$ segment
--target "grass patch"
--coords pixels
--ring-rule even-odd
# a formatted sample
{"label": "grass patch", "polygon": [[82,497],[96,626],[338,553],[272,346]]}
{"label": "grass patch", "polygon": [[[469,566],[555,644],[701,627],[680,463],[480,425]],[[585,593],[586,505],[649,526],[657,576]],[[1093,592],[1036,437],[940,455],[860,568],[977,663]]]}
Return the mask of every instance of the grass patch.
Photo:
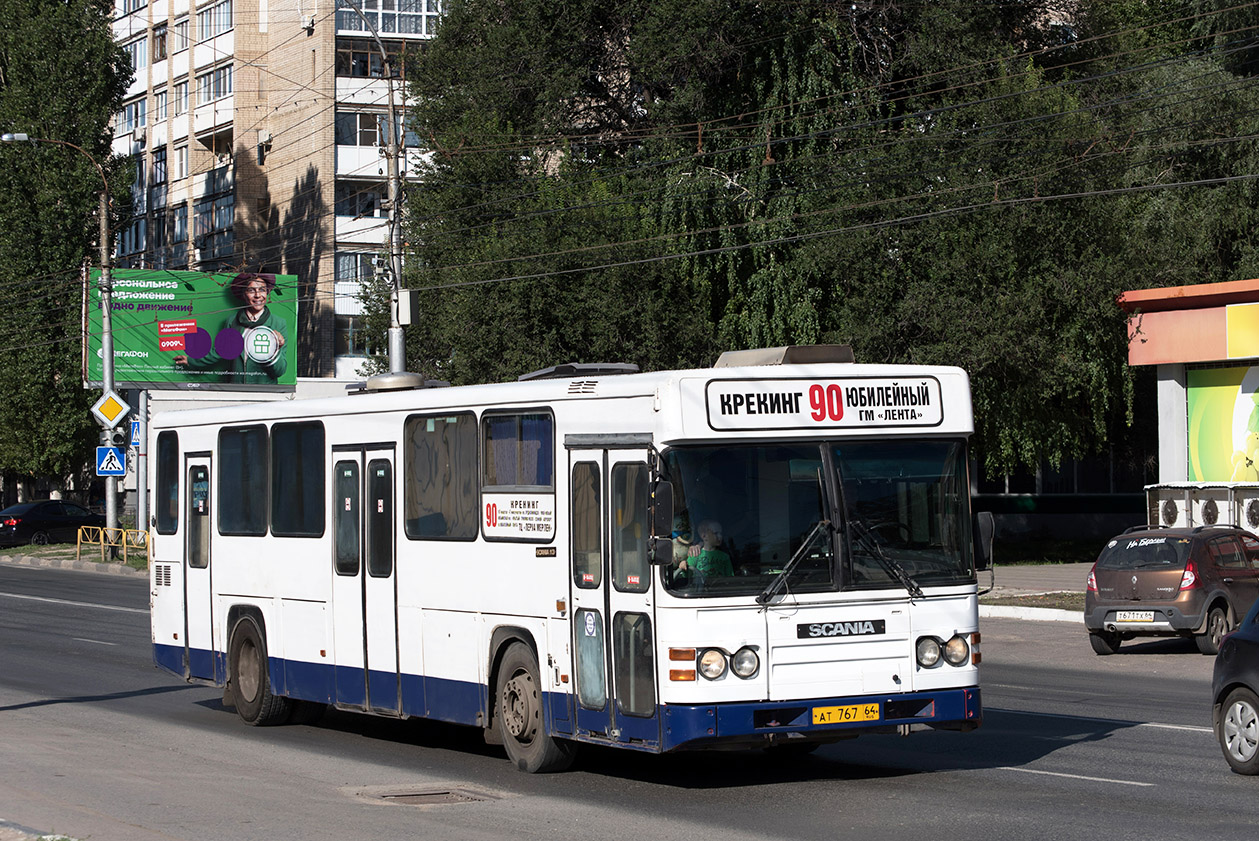
{"label": "grass patch", "polygon": [[1028,595],[998,595],[990,594],[980,597],[980,604],[1056,609],[1083,612],[1085,601],[1085,593],[1063,592]]}

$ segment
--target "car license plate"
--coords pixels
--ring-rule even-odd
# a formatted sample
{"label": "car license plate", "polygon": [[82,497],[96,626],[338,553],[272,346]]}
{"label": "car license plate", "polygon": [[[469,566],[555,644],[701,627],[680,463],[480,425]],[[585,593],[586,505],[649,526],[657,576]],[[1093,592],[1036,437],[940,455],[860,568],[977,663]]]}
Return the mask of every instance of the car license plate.
{"label": "car license plate", "polygon": [[812,720],[814,725],[866,721],[876,721],[880,719],[880,705],[876,703],[869,703],[856,705],[821,707],[812,708]]}
{"label": "car license plate", "polygon": [[1116,622],[1154,622],[1154,611],[1117,611],[1116,616]]}

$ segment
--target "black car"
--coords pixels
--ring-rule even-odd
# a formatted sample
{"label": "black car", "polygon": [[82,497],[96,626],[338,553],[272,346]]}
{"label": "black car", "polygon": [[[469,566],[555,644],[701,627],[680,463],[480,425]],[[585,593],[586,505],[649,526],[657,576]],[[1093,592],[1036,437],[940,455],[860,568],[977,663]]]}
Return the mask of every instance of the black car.
{"label": "black car", "polygon": [[1212,682],[1213,712],[1213,726],[1226,760],[1236,772],[1249,775],[1259,774],[1259,602],[1255,602],[1235,632],[1225,637],[1215,661]]}
{"label": "black car", "polygon": [[75,542],[80,526],[105,526],[105,517],[76,504],[59,500],[39,500],[13,505],[0,511],[0,546],[12,546],[28,544],[41,545],[57,542]]}

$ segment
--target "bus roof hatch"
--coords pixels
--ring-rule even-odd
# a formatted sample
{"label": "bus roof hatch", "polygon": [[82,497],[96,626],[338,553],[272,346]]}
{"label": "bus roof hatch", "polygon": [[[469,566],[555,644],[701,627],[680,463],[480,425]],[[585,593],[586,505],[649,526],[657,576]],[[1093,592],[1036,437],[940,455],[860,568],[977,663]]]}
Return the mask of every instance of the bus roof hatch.
{"label": "bus roof hatch", "polygon": [[850,345],[823,345],[789,346],[723,352],[713,367],[718,368],[732,367],[824,363],[855,363],[855,358]]}

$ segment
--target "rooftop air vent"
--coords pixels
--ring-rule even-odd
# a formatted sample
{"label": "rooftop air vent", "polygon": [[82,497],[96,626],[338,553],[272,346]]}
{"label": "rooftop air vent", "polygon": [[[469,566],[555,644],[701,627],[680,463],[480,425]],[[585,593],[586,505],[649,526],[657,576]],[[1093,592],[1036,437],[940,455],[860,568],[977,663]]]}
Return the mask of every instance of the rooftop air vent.
{"label": "rooftop air vent", "polygon": [[416,389],[448,387],[449,382],[434,380],[426,380],[419,374],[411,372],[391,372],[370,377],[366,382],[350,384],[346,389],[351,393],[370,393]]}
{"label": "rooftop air vent", "polygon": [[715,364],[715,368],[796,364],[835,363],[853,363],[855,359],[851,347],[846,345],[808,345],[806,346],[789,346],[724,352]]}
{"label": "rooftop air vent", "polygon": [[569,383],[568,394],[591,394],[595,393],[598,380],[575,380]]}
{"label": "rooftop air vent", "polygon": [[543,369],[519,376],[517,380],[522,382],[535,380],[614,375],[636,373],[640,370],[637,365],[630,363],[567,363]]}

